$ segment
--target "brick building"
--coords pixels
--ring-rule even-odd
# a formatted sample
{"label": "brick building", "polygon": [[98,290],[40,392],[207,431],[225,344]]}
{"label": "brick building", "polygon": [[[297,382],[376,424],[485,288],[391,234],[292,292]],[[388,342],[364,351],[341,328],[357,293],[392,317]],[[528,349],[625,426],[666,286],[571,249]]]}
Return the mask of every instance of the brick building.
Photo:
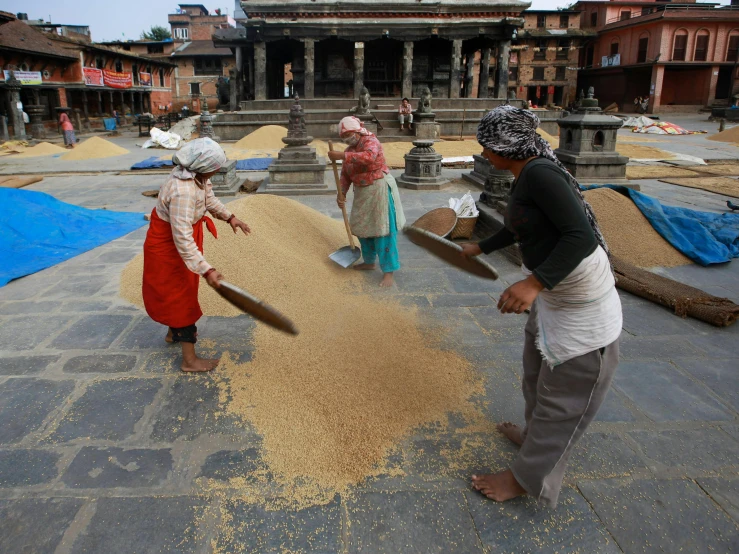
{"label": "brick building", "polygon": [[509,66],[509,91],[512,96],[529,101],[534,105],[542,106],[547,105],[566,106],[576,98],[577,70],[580,50],[587,39],[595,36],[595,31],[580,29],[580,12],[569,10],[525,10],[522,15],[524,19],[524,25],[512,42]]}
{"label": "brick building", "polygon": [[236,26],[234,19],[229,16],[218,13],[211,14],[202,4],[180,4],[177,13],[168,15],[174,42],[171,57],[176,66],[172,87],[174,109],[179,109],[185,104],[189,105],[191,110],[200,111],[200,106],[192,95],[200,95],[200,101],[206,101],[210,109],[214,110],[218,106],[217,85],[219,78],[229,77],[229,70],[234,69],[236,64],[235,56],[230,48],[218,48],[214,46],[212,36],[217,29],[231,28]]}
{"label": "brick building", "polygon": [[580,73],[578,83],[579,88],[595,87],[597,98],[605,105],[616,102],[622,110],[632,111],[634,98],[638,96],[649,97],[649,113],[697,111],[714,103],[726,103],[737,90],[736,66],[739,55],[739,8],[692,2],[673,3],[660,1],[580,1],[575,6],[581,13],[581,26],[597,33],[582,52],[580,64],[584,68]]}

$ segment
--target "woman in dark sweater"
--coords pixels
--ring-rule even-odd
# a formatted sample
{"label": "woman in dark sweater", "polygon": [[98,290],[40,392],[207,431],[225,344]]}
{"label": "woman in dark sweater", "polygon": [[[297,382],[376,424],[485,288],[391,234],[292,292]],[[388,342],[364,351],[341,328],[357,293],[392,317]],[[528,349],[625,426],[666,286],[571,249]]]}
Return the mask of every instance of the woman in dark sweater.
{"label": "woman in dark sweater", "polygon": [[537,134],[538,118],[531,112],[506,105],[489,112],[483,119],[478,130],[478,142],[484,147],[483,156],[498,169],[511,171],[515,178],[505,215],[505,229],[479,243],[464,245],[464,255],[475,256],[518,243],[522,254],[524,279],[505,289],[497,306],[503,314],[531,311],[525,329],[522,389],[525,401],[525,425],[523,429],[509,422],[499,424],[498,429],[521,449],[511,468],[499,473],[472,477],[473,486],[489,498],[501,502],[527,493],[552,508],[556,505],[569,455],[604,401],[618,362],[618,341],[622,324],[621,307],[608,257],[608,250],[591,209],[582,196],[577,182],[557,159],[548,143]]}

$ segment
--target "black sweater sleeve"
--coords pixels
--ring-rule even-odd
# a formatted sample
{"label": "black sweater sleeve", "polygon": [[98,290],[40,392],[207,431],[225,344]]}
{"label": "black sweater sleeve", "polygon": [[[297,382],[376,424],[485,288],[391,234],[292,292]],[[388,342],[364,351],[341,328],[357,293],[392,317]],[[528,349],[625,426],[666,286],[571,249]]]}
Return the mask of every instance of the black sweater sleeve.
{"label": "black sweater sleeve", "polygon": [[505,247],[513,245],[515,242],[514,234],[509,229],[504,227],[497,233],[479,242],[478,245],[483,252],[487,254]]}
{"label": "black sweater sleeve", "polygon": [[527,183],[530,197],[561,234],[560,239],[547,258],[533,270],[533,274],[547,289],[552,289],[568,275],[588,256],[597,248],[597,241],[589,223],[582,204],[566,178],[557,168],[541,164],[531,168],[527,175]]}

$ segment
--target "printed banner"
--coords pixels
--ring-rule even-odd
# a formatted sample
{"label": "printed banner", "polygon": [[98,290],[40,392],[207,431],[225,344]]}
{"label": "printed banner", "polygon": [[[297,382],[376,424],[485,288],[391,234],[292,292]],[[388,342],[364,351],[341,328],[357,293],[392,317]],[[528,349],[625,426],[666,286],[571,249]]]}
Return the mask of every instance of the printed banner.
{"label": "printed banner", "polygon": [[4,70],[4,76],[7,81],[11,77],[11,73],[15,75],[15,78],[21,82],[21,85],[38,85],[42,84],[42,76],[41,72],[36,72],[12,71]]}
{"label": "printed banner", "polygon": [[122,89],[132,88],[132,73],[123,73],[106,70],[102,70],[104,84],[112,88]]}
{"label": "printed banner", "polygon": [[615,66],[620,66],[620,53],[612,56],[603,56],[602,59],[602,64],[601,62],[602,67]]}
{"label": "printed banner", "polygon": [[83,67],[83,73],[84,81],[87,86],[97,86],[101,87],[104,86],[103,74],[102,70],[95,68]]}
{"label": "printed banner", "polygon": [[548,86],[547,92],[548,94],[553,95],[555,91],[555,87],[553,86]]}
{"label": "printed banner", "polygon": [[141,86],[150,87],[152,86],[152,74],[150,73],[140,72],[139,75],[139,81]]}

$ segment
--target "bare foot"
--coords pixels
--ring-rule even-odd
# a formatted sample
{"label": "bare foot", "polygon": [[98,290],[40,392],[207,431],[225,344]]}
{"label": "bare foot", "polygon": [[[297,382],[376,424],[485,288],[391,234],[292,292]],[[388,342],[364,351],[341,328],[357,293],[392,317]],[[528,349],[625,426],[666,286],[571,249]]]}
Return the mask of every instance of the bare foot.
{"label": "bare foot", "polygon": [[376,268],[376,264],[372,264],[362,263],[363,264],[358,264],[351,267],[356,270],[373,270]]}
{"label": "bare foot", "polygon": [[513,474],[510,470],[506,470],[495,474],[487,474],[479,476],[472,475],[472,486],[488,498],[498,502],[502,502],[527,494],[526,492],[516,480]]}
{"label": "bare foot", "polygon": [[503,422],[495,427],[512,442],[520,447],[523,444],[522,429],[517,425],[510,422]]}
{"label": "bare foot", "polygon": [[393,274],[394,273],[385,273],[379,285],[379,286],[383,288],[387,288],[392,287],[394,283]]}
{"label": "bare foot", "polygon": [[213,370],[219,363],[220,359],[205,359],[196,357],[192,360],[183,360],[181,367],[182,371],[187,372],[207,372]]}

